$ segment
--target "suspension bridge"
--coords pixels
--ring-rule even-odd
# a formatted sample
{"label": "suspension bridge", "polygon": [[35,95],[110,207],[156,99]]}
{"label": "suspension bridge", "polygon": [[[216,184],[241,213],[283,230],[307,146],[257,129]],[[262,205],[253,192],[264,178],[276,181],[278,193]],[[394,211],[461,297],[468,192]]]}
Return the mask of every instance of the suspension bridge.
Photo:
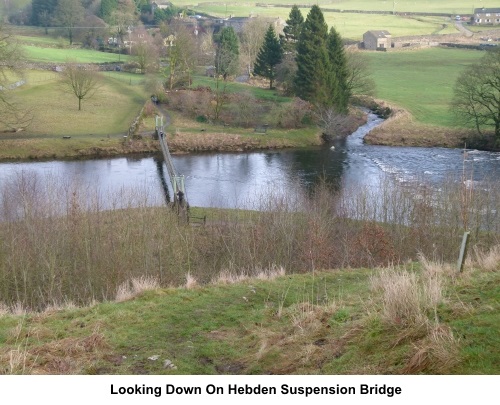
{"label": "suspension bridge", "polygon": [[183,175],[179,175],[176,169],[171,156],[166,139],[166,134],[164,126],[164,116],[156,116],[155,128],[156,134],[160,143],[165,163],[173,192],[173,200],[169,203],[176,213],[187,222],[189,221],[189,204],[187,199],[187,195],[185,187],[185,180]]}

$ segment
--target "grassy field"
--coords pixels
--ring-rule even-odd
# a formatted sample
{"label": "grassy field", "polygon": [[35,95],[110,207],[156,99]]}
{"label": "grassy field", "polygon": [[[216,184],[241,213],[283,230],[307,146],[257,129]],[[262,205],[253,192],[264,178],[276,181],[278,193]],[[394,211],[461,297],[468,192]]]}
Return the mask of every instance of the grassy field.
{"label": "grassy field", "polygon": [[[405,270],[374,270],[324,271],[309,275],[262,274],[261,279],[225,275],[213,286],[197,287],[194,279],[189,279],[185,288],[158,289],[149,279],[136,280],[134,286],[125,288],[117,303],[109,302],[86,308],[51,309],[41,314],[0,316],[0,374],[138,374],[147,375],[288,374],[321,375],[344,374],[444,374],[481,375],[499,373],[499,271],[471,270],[451,283],[447,275],[442,278],[443,295],[436,306],[427,301],[408,318],[398,318],[398,311],[404,311],[403,298],[415,299],[408,290],[398,290],[397,296],[377,284],[378,280],[388,276],[396,280],[414,280],[412,286],[421,289],[430,271],[414,265]],[[416,311],[421,311],[421,324],[414,323]]]}
{"label": "grassy field", "polygon": [[[471,0],[442,0],[438,1],[430,0],[399,0],[395,3],[389,0],[334,0],[336,1],[326,0],[313,1],[311,0],[305,0],[298,3],[301,4],[317,4],[322,8],[332,8],[344,10],[357,10],[399,12],[425,12],[448,13],[451,15],[462,14],[471,14],[474,8],[483,7],[497,7],[498,3],[493,0],[482,0],[480,4]],[[244,15],[242,14],[236,14],[235,11],[244,10],[249,7],[256,12],[266,8],[259,8],[244,2],[245,9],[237,7],[244,7],[236,2],[200,2],[196,3],[191,0],[178,0],[173,3],[178,6],[191,6],[195,5],[192,9],[197,10],[201,8],[209,10],[211,9],[218,10],[223,16],[226,12],[226,3],[228,12],[234,15]],[[269,0],[261,3],[272,4],[294,4],[286,0]]]}
{"label": "grassy field", "polygon": [[106,135],[122,134],[127,131],[129,126],[140,110],[148,97],[141,84],[143,77],[141,76],[115,72],[102,75],[102,82],[97,92],[93,97],[83,101],[83,109],[78,112],[78,99],[72,94],[67,92],[61,83],[61,79],[57,73],[45,71],[28,71],[26,78],[27,84],[15,90],[15,96],[22,101],[24,107],[32,112],[34,117],[33,122],[26,133],[21,136],[1,135],[0,139],[8,138],[12,141],[27,136],[36,137],[40,136],[59,137],[66,135],[78,136],[85,135],[92,135],[100,137]]}
{"label": "grassy field", "polygon": [[406,109],[421,123],[444,126],[453,126],[453,116],[449,108],[454,84],[457,77],[466,66],[475,62],[485,54],[480,51],[432,48],[421,50],[400,52],[378,53],[367,53],[371,62],[371,66],[377,87],[377,97],[394,103]]}
{"label": "grassy field", "polygon": [[[36,117],[36,125],[30,130],[34,134],[69,135],[106,134],[114,134],[126,132],[131,123],[144,103],[146,96],[141,86],[135,85],[130,86],[117,80],[111,76],[104,76],[102,84],[95,96],[83,102],[83,109],[79,111],[76,97],[72,94],[65,92],[62,87],[57,76],[54,80],[36,83],[36,73],[32,84],[19,89],[19,97],[23,99],[26,106],[32,110]],[[68,128],[71,128],[71,133],[67,134]]]}
{"label": "grassy field", "polygon": [[64,63],[70,60],[76,61],[80,63],[106,63],[131,60],[128,55],[121,55],[112,53],[108,53],[85,49],[66,49],[50,48],[31,45],[24,45],[23,47],[27,60],[36,62],[59,63]]}
{"label": "grassy field", "polygon": [[[369,29],[376,30],[389,30],[393,36],[422,35],[453,33],[457,32],[449,18],[441,17],[403,17],[386,14],[387,15],[350,13],[337,13],[325,11],[323,13],[326,21],[329,26],[334,26],[343,37],[354,40],[361,40],[363,33]],[[290,10],[286,8],[257,8],[248,6],[232,5],[228,5],[227,14],[224,3],[219,6],[209,5],[205,6],[201,4],[193,10],[203,12],[213,15],[224,16],[226,15],[247,16],[252,14],[269,17],[287,19],[289,14]],[[301,9],[303,16],[306,17],[310,9]]]}

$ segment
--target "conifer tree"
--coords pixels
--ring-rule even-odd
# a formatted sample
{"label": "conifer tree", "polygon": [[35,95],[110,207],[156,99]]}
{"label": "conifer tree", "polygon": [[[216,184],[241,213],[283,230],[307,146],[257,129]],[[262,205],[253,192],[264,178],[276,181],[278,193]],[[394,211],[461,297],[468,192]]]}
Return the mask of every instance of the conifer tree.
{"label": "conifer tree", "polygon": [[300,36],[297,44],[297,53],[296,57],[297,67],[297,71],[294,83],[296,95],[305,100],[319,106],[331,106],[333,103],[331,99],[331,89],[336,87],[336,77],[332,72],[327,46],[328,28],[320,8],[315,4],[311,9],[302,28]]}
{"label": "conifer tree", "polygon": [[299,39],[301,30],[304,23],[304,18],[298,6],[294,5],[289,13],[289,17],[286,21],[286,25],[283,30],[283,35],[280,36],[280,41],[283,48],[287,51],[291,52],[295,51],[296,43]]}
{"label": "conifer tree", "polygon": [[57,6],[57,0],[32,0],[32,25],[44,25],[42,20],[45,18],[41,17],[45,15],[52,18],[54,12]]}
{"label": "conifer tree", "polygon": [[311,9],[303,26],[297,45],[297,53],[296,57],[297,69],[295,80],[295,92],[301,98],[314,104],[318,107],[334,108],[339,113],[345,113],[347,110],[350,94],[347,82],[348,75],[347,64],[341,37],[333,27],[329,32],[322,13],[319,7],[315,5]]}
{"label": "conifer tree", "polygon": [[272,25],[271,24],[266,32],[263,44],[259,50],[254,68],[254,73],[257,75],[262,76],[270,80],[270,89],[273,89],[273,82],[276,77],[276,66],[282,61],[283,55],[283,50]]}
{"label": "conifer tree", "polygon": [[347,83],[349,74],[347,65],[347,61],[341,37],[335,29],[331,26],[327,41],[327,45],[330,63],[336,78],[336,82],[338,86],[336,89],[331,90],[335,92],[333,95],[334,97],[333,104],[336,108],[338,112],[347,112],[348,103],[350,98],[350,90]]}
{"label": "conifer tree", "polygon": [[229,75],[236,73],[238,68],[239,54],[239,45],[238,38],[232,26],[222,28],[217,40],[218,44],[216,55],[215,65],[217,73],[225,78]]}

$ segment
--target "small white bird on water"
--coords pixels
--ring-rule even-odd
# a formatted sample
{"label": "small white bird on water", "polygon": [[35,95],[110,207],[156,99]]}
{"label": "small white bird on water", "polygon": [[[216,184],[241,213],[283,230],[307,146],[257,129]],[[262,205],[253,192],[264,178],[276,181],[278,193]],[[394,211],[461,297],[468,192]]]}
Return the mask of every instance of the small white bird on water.
{"label": "small white bird on water", "polygon": [[331,145],[330,150],[335,150],[335,148],[336,147],[332,146]]}

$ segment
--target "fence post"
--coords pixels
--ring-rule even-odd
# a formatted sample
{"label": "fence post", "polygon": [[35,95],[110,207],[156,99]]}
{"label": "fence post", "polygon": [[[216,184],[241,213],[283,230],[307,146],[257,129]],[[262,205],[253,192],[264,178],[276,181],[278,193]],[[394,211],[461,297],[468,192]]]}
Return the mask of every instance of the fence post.
{"label": "fence post", "polygon": [[462,272],[464,264],[466,255],[468,242],[470,233],[469,231],[465,231],[463,235],[461,247],[457,265],[458,272]]}

